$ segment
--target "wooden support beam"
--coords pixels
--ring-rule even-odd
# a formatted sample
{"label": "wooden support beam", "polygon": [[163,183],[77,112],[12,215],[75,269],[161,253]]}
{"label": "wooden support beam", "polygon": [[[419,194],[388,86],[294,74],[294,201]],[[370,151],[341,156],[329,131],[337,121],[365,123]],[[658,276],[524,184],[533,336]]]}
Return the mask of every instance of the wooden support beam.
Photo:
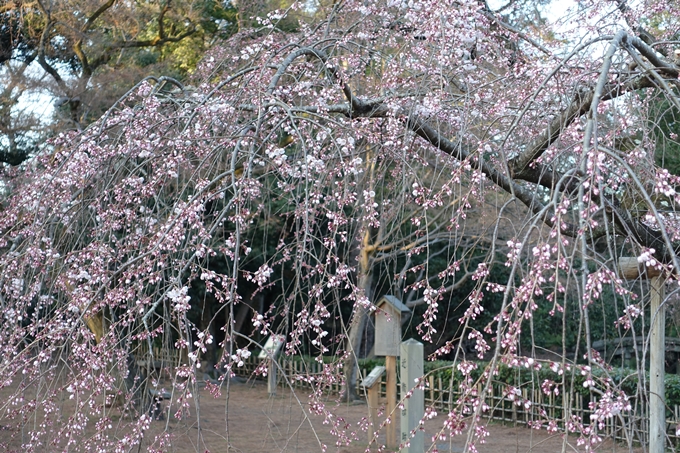
{"label": "wooden support beam", "polygon": [[650,379],[649,412],[650,416],[649,443],[649,453],[664,453],[665,449],[666,430],[665,405],[665,371],[664,367],[665,357],[665,305],[663,305],[665,280],[661,275],[652,279],[651,284],[650,310],[651,322],[650,335]]}
{"label": "wooden support beam", "polygon": [[378,412],[380,392],[380,384],[370,387],[367,391],[367,395],[369,411],[369,420],[368,435],[369,445],[373,442],[376,433],[376,429],[379,425],[378,418]]}
{"label": "wooden support beam", "polygon": [[665,277],[660,270],[653,267],[648,267],[638,261],[637,257],[619,257],[619,274],[622,278],[630,280],[641,278],[651,280],[650,291],[650,315],[651,319],[650,334],[650,366],[649,370],[650,380],[649,386],[650,390],[649,399],[649,453],[664,453],[665,449],[666,430],[665,407],[665,307],[663,303],[664,295]]}
{"label": "wooden support beam", "polygon": [[647,267],[644,263],[640,263],[637,257],[619,257],[619,276],[624,279],[629,280],[634,280],[641,277],[644,278],[653,278],[661,275],[661,270],[653,267]]}

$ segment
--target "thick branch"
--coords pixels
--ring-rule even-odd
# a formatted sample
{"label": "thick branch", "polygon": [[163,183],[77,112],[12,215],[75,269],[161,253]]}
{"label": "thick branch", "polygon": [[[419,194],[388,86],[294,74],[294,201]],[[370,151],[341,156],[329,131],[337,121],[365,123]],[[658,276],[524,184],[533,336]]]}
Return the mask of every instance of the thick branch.
{"label": "thick branch", "polygon": [[[573,121],[590,110],[592,105],[594,93],[592,89],[578,91],[568,108],[563,111],[561,115],[554,119],[539,136],[530,143],[526,151],[511,160],[509,166],[513,178],[523,179],[530,178],[535,179],[524,172],[531,172],[529,166],[545,152],[559,137],[564,129],[570,125]],[[613,39],[613,44],[632,52],[634,48],[651,63],[665,76],[673,80],[678,78],[679,71],[676,66],[665,61],[649,46],[639,38],[623,33],[619,33]],[[605,85],[599,100],[603,101],[613,99],[631,91],[657,86],[653,79],[646,75],[641,75],[631,80],[624,82],[612,82]]]}
{"label": "thick branch", "polygon": [[[157,36],[152,39],[147,40],[121,41],[115,43],[110,46],[99,56],[88,65],[88,61],[85,55],[78,55],[76,48],[75,50],[78,57],[83,64],[83,71],[84,75],[89,76],[100,66],[107,63],[112,58],[113,52],[126,48],[160,47],[166,44],[179,42],[196,33],[197,29],[192,23],[187,31],[176,36],[167,36],[164,24],[164,19],[166,14],[170,8],[169,0],[160,10],[158,18],[159,31]],[[93,21],[115,3],[115,0],[110,0],[102,6],[92,15]],[[90,27],[87,23],[83,31]],[[78,41],[77,45],[80,45],[80,41]]]}
{"label": "thick branch", "polygon": [[160,39],[165,39],[166,37],[164,23],[164,19],[165,15],[170,8],[170,0],[168,0],[162,8],[159,14],[158,21],[159,32],[158,35]]}
{"label": "thick branch", "polygon": [[113,6],[116,0],[109,0],[100,6],[87,20],[84,26],[82,27],[81,32],[83,33],[87,32],[98,18],[105,12]]}
{"label": "thick branch", "polygon": [[[403,111],[391,113],[384,104],[353,98],[356,104],[362,107],[361,111],[357,110],[346,104],[340,104],[328,106],[322,110],[329,113],[339,113],[351,118],[357,118],[362,117],[366,118],[385,117],[389,115],[403,115],[407,128],[425,140],[438,149],[450,155],[460,161],[466,161],[474,168],[479,170],[498,186],[508,193],[513,195],[529,208],[535,214],[539,214],[543,222],[550,226],[554,226],[553,215],[553,209],[549,209],[539,201],[534,192],[525,186],[504,175],[491,165],[485,161],[477,159],[469,159],[469,153],[461,146],[455,144],[443,136],[426,121],[414,114],[409,115]],[[564,234],[574,237],[579,234],[577,226],[562,222],[561,229]],[[295,110],[311,113],[319,113],[320,108],[313,106],[295,108]],[[603,227],[590,233],[592,237],[599,237],[607,233]],[[570,183],[568,187],[573,187],[574,183]],[[551,181],[548,186],[554,186]]]}
{"label": "thick branch", "polygon": [[[465,160],[474,168],[479,170],[495,184],[508,193],[513,195],[534,213],[540,216],[542,221],[551,227],[555,225],[553,218],[553,209],[541,203],[535,193],[525,186],[504,175],[486,161],[479,159],[468,159],[468,154],[463,148],[452,143],[426,122],[414,115],[410,115],[406,120],[408,128],[437,148],[459,160]],[[576,225],[563,222],[559,225],[563,234],[574,237],[581,233]],[[591,237],[599,237],[607,233],[603,228],[591,231]]]}
{"label": "thick branch", "polygon": [[0,14],[3,13],[10,11],[18,7],[19,6],[16,2],[10,1],[9,2],[3,5],[0,5]]}
{"label": "thick branch", "polygon": [[618,9],[622,13],[627,24],[630,28],[636,31],[641,39],[648,45],[652,45],[656,40],[656,38],[640,25],[636,27],[634,23],[631,22],[629,14],[631,10],[626,1],[627,0],[615,0]]}
{"label": "thick branch", "polygon": [[[81,36],[84,36],[94,23],[100,16],[114,5],[115,0],[109,0],[103,4],[89,17],[84,25],[80,30]],[[73,48],[74,52],[80,61],[83,69],[83,75],[87,77],[91,76],[93,70],[88,63],[88,59],[82,49],[82,37],[74,43]]]}
{"label": "thick branch", "polygon": [[[68,89],[65,83],[59,74],[47,61],[45,57],[45,43],[41,37],[41,42],[39,48],[38,61],[41,66],[55,81],[60,88],[68,95]],[[47,27],[43,33],[43,37],[47,38]],[[52,25],[49,22],[48,25]]]}
{"label": "thick branch", "polygon": [[[525,152],[512,159],[508,164],[513,177],[525,180],[535,180],[536,176],[531,175],[536,172],[530,168],[530,164],[534,163],[560,136],[563,131],[575,120],[590,110],[594,94],[592,90],[582,91],[577,92],[569,107],[563,111],[561,115],[551,121],[544,131],[530,143]],[[632,91],[656,86],[648,76],[641,76],[625,83],[608,83],[605,88],[600,100],[610,100]]]}

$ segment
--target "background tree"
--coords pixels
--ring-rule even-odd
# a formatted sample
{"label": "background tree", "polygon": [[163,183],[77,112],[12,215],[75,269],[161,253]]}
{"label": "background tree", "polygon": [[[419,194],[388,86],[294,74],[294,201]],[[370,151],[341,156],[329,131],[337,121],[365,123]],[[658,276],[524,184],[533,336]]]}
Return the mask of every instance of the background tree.
{"label": "background tree", "polygon": [[[147,75],[170,76],[180,79],[193,71],[197,62],[214,39],[227,36],[236,30],[236,12],[231,5],[209,0],[185,1],[123,2],[112,0],[100,2],[32,1],[9,2],[0,9],[1,44],[0,61],[3,65],[2,102],[0,106],[2,138],[0,152],[3,162],[16,165],[24,161],[48,135],[69,129],[81,129],[96,119],[133,85]],[[44,103],[55,104],[54,115],[50,118],[36,118],[45,110]],[[31,92],[39,98],[27,99],[26,93]],[[34,113],[37,104],[43,104],[42,111]]]}

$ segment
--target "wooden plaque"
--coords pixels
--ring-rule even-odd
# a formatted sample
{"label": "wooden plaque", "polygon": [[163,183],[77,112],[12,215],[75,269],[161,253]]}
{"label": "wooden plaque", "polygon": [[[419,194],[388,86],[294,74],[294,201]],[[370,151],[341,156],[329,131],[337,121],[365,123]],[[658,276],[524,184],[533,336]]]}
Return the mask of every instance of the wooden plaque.
{"label": "wooden plaque", "polygon": [[377,383],[382,375],[385,371],[385,366],[377,366],[361,381],[361,386],[365,388],[370,388]]}
{"label": "wooden plaque", "polygon": [[275,358],[278,354],[285,341],[285,335],[273,335],[268,338],[263,350],[259,352],[258,358],[260,359]]}

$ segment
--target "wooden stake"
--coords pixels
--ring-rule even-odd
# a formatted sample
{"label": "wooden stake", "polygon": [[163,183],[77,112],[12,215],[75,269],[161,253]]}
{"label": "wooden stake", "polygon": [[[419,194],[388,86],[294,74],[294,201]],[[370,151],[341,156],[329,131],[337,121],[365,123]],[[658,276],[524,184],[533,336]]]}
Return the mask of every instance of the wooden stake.
{"label": "wooden stake", "polygon": [[391,416],[391,423],[387,425],[386,436],[386,445],[388,449],[397,449],[397,434],[396,430],[397,420],[396,421],[397,413],[396,409],[397,395],[396,360],[396,356],[386,356],[385,364],[386,368],[386,385],[387,413],[390,418]]}
{"label": "wooden stake", "polygon": [[367,390],[367,394],[369,414],[369,424],[368,435],[369,445],[374,441],[374,437],[376,433],[376,429],[379,425],[378,420],[378,409],[380,397],[381,385],[380,379],[386,368],[385,366],[376,366],[372,371],[361,380],[361,387],[365,390]]}
{"label": "wooden stake", "polygon": [[269,396],[275,396],[277,387],[277,367],[275,362],[273,358],[270,357],[268,365],[268,392]]}

